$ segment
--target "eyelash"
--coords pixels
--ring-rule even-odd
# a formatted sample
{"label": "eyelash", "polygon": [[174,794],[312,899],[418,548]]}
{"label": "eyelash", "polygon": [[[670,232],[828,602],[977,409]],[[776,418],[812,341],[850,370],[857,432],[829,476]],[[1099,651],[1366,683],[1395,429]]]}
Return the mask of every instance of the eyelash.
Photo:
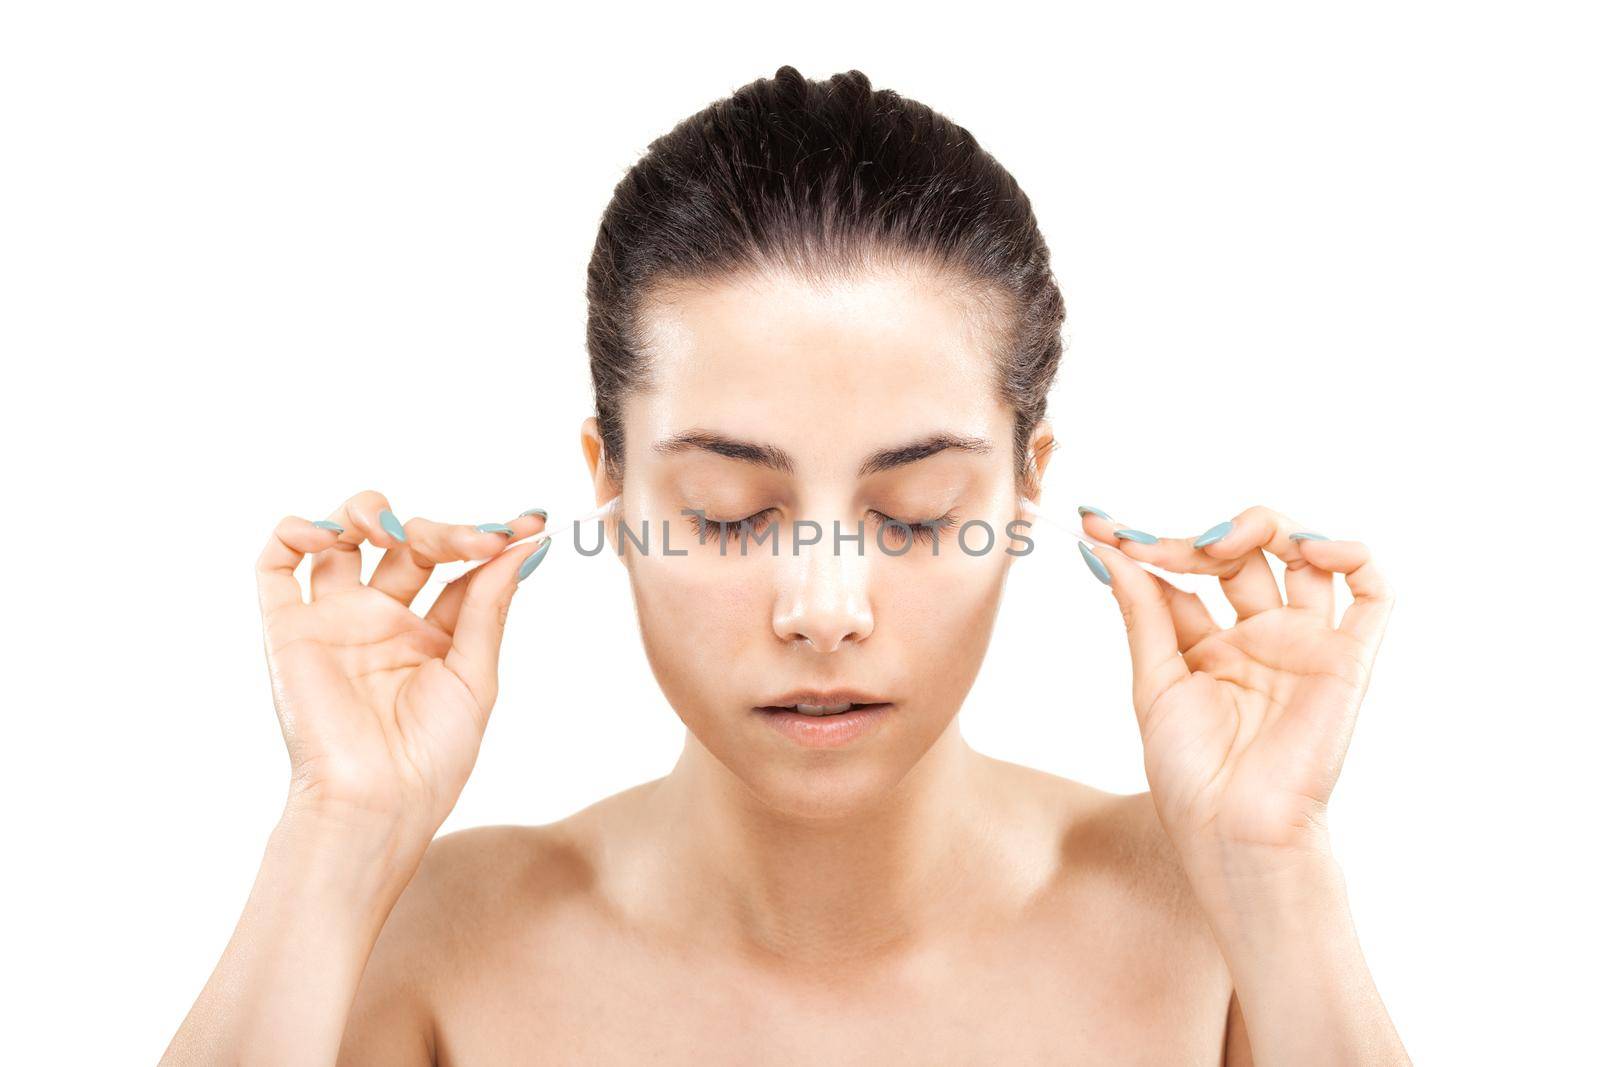
{"label": "eyelash", "polygon": [[705,518],[698,512],[690,512],[687,516],[691,525],[695,529],[700,540],[710,540],[720,543],[727,538],[743,538],[745,525],[749,524],[752,533],[758,533],[766,527],[756,525],[756,520],[777,509],[769,508],[742,519],[732,520],[720,520]]}
{"label": "eyelash", "polygon": [[[913,540],[931,543],[935,535],[954,527],[957,521],[956,513],[952,510],[939,517],[913,523],[895,519],[881,512],[869,509],[869,513],[878,525],[880,531],[885,527],[891,527],[894,535],[902,542],[908,533]],[[713,540],[720,543],[727,538],[742,538],[747,523],[752,533],[760,533],[766,526],[757,526],[756,521],[778,509],[768,508],[739,520],[719,520],[702,517],[699,513],[689,512],[688,519],[701,540]]]}
{"label": "eyelash", "polygon": [[875,510],[870,512],[881,530],[885,527],[891,527],[896,537],[903,539],[909,531],[913,540],[931,543],[936,535],[940,534],[956,525],[956,515],[954,511],[947,512],[941,516],[914,523],[907,523],[902,520],[896,520]]}

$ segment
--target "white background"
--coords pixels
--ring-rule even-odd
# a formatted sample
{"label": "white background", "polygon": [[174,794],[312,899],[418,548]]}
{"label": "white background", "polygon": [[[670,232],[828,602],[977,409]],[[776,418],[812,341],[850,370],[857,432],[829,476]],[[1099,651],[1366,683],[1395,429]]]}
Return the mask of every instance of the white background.
{"label": "white background", "polygon": [[[282,800],[287,769],[263,665],[251,565],[283,512],[319,517],[359,488],[383,489],[402,515],[485,522],[543,505],[558,523],[591,504],[577,437],[591,403],[583,338],[583,271],[610,189],[651,139],[713,100],[787,62],[814,79],[852,68],[952,116],[1011,169],[1034,200],[1069,304],[1072,341],[1052,410],[1061,443],[1044,499],[1064,516],[1084,502],[1157,534],[1192,535],[1256,503],[1373,547],[1400,595],[1332,813],[1358,924],[1379,988],[1418,1063],[1567,1062],[1591,1052],[1596,942],[1592,767],[1598,702],[1578,677],[1592,662],[1597,250],[1595,33],[1571,12],[1537,5],[1125,6],[1103,9],[769,6],[451,5],[14,4],[0,22],[0,306],[5,451],[4,948],[9,1060],[31,1063],[154,1062],[226,944]],[[671,767],[683,734],[644,663],[622,568],[557,547],[512,610],[500,703],[475,774],[446,827],[550,821]],[[1144,788],[1119,615],[1067,540],[1018,563],[993,647],[961,722],[979,749],[1120,792]]]}

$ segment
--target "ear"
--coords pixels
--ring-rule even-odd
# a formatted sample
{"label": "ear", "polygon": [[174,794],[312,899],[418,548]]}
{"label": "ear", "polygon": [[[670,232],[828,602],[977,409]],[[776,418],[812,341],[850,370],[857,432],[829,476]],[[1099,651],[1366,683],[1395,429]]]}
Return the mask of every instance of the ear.
{"label": "ear", "polygon": [[1030,436],[1027,455],[1028,480],[1032,498],[1035,503],[1042,504],[1043,480],[1044,474],[1056,446],[1053,429],[1048,419],[1041,419]]}
{"label": "ear", "polygon": [[[594,487],[596,506],[602,505],[618,496],[620,491],[611,478],[605,462],[605,449],[597,418],[591,415],[582,422],[580,433],[581,445]],[[612,515],[605,523],[605,538],[613,547],[613,557],[626,563],[620,552],[615,551],[619,536],[615,524],[618,516]]]}
{"label": "ear", "polygon": [[611,478],[605,464],[605,449],[597,418],[591,415],[582,422],[580,433],[581,445],[595,492],[595,505],[602,505],[617,495],[618,491]]}

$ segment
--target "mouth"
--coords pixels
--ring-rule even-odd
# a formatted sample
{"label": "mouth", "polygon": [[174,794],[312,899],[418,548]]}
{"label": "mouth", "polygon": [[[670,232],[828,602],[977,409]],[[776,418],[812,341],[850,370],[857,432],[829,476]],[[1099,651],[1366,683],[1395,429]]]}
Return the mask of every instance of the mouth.
{"label": "mouth", "polygon": [[852,690],[795,691],[777,696],[769,703],[756,706],[754,710],[780,733],[795,742],[808,747],[838,747],[863,736],[875,728],[893,704],[875,694]]}
{"label": "mouth", "polygon": [[776,712],[786,711],[816,717],[844,714],[860,709],[887,706],[890,702],[884,699],[880,695],[853,689],[838,688],[827,690],[794,690],[776,695],[770,702],[757,706],[757,710]]}
{"label": "mouth", "polygon": [[818,704],[798,703],[791,705],[762,705],[757,710],[768,712],[792,712],[812,717],[828,717],[838,715],[865,708],[888,707],[887,702],[843,702],[835,704]]}

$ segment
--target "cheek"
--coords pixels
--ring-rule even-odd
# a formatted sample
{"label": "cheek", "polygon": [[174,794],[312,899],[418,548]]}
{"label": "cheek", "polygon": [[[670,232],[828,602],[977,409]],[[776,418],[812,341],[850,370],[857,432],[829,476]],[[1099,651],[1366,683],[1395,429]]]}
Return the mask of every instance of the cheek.
{"label": "cheek", "polygon": [[[888,641],[903,647],[908,666],[937,699],[965,697],[964,681],[974,677],[985,653],[1002,596],[1005,569],[1002,556],[992,553],[982,556],[920,561],[917,565],[898,568],[883,576],[875,596],[880,634],[888,634]],[[950,547],[941,545],[941,554]]]}
{"label": "cheek", "polygon": [[759,646],[772,640],[770,586],[737,564],[680,557],[632,557],[629,566],[630,580],[646,653],[668,700],[690,722],[701,709],[724,701],[728,666],[760,651]]}

